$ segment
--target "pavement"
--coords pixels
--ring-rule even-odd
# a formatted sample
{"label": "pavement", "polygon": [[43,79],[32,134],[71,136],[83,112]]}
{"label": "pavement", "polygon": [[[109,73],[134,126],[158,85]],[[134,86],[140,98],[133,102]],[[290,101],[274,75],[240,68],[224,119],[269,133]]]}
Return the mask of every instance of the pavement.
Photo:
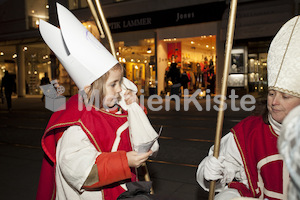
{"label": "pavement", "polygon": [[[216,112],[202,112],[200,116],[199,113],[195,108],[188,112],[179,111],[171,107],[171,110],[157,112],[149,111],[149,117],[152,124],[157,130],[163,123],[164,127],[164,131],[160,139],[160,152],[156,158],[151,158],[147,163],[150,176],[153,183],[153,189],[156,195],[167,200],[203,200],[208,198],[208,193],[203,190],[197,183],[195,179],[195,174],[199,163],[206,155],[209,148],[213,143],[215,126]],[[45,108],[45,103],[40,100],[41,96],[29,96],[24,98],[13,98],[12,105],[12,111],[7,111],[5,104],[0,104],[0,170],[1,174],[0,185],[0,189],[1,199],[22,199],[26,200],[35,199],[38,183],[43,152],[41,148],[40,141],[44,131],[52,112]],[[229,113],[224,123],[224,134],[237,122],[250,113],[242,112]]]}

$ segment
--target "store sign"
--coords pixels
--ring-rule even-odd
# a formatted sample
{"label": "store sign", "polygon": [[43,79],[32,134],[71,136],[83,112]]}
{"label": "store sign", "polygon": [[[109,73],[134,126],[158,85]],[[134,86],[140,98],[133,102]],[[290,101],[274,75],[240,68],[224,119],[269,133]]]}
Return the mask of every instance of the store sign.
{"label": "store sign", "polygon": [[115,30],[123,28],[127,28],[140,26],[151,25],[151,20],[153,19],[149,18],[142,18],[140,19],[136,19],[124,21],[123,20],[121,25],[121,22],[115,22],[109,23],[110,28],[111,30]]}
{"label": "store sign", "polygon": [[188,13],[181,13],[177,12],[177,17],[176,22],[178,22],[180,20],[187,19],[191,19],[195,17],[195,13],[194,12]]}
{"label": "store sign", "polygon": [[124,28],[131,27],[139,26],[150,25],[151,23],[151,18],[140,18],[142,19],[137,19],[133,20],[123,21],[123,26]]}
{"label": "store sign", "polygon": [[114,33],[131,31],[158,28],[165,27],[182,25],[189,24],[216,21],[221,20],[223,13],[227,6],[226,6],[225,2],[215,2],[213,3],[203,4],[192,6],[165,10],[152,12],[120,17],[107,19],[111,32]]}

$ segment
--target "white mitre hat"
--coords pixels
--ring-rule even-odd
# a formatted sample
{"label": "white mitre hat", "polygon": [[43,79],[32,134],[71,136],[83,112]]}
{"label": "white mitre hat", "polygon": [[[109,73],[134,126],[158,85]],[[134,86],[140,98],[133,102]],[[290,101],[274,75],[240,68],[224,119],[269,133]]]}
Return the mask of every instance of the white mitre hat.
{"label": "white mitre hat", "polygon": [[108,50],[92,35],[70,11],[61,5],[57,3],[57,10],[60,29],[42,20],[40,20],[39,28],[41,35],[45,42],[55,54],[77,86],[81,90],[90,85],[104,74],[115,65],[119,63]]}
{"label": "white mitre hat", "polygon": [[298,97],[300,97],[300,20],[298,15],[284,24],[274,38],[271,44],[269,49],[267,61],[268,79],[268,85],[269,89],[273,89],[282,92]]}

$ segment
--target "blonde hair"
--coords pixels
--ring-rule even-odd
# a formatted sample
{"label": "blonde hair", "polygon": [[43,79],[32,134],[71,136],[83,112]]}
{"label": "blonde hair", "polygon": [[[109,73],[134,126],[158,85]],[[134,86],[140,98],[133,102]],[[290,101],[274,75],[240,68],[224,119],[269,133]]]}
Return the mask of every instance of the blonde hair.
{"label": "blonde hair", "polygon": [[[91,86],[87,92],[87,98],[89,102],[92,96],[94,90],[98,90],[99,92],[100,107],[103,107],[103,102],[104,98],[106,95],[105,84],[109,76],[111,71],[119,70],[121,73],[121,74],[123,78],[124,70],[123,66],[119,63],[118,63],[112,67],[112,68],[99,78],[92,83]],[[93,105],[95,105],[95,102],[93,102]]]}

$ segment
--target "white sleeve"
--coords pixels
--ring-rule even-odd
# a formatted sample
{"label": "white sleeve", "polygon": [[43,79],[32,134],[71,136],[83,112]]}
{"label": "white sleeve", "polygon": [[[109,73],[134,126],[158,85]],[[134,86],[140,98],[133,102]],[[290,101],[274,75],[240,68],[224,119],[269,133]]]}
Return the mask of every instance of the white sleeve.
{"label": "white sleeve", "polygon": [[[225,184],[231,182],[234,178],[238,181],[244,183],[248,188],[248,183],[243,164],[241,156],[236,144],[233,134],[230,132],[223,137],[222,137],[220,145],[220,151],[219,155],[225,157],[225,160],[223,164],[225,165],[224,174],[223,180],[217,181],[216,187],[216,191],[218,192],[222,190],[225,186]],[[205,180],[204,177],[204,168],[205,162],[208,157],[205,157],[201,162],[198,167],[196,177],[197,181],[204,190],[208,191],[209,189],[209,181]],[[209,156],[213,154],[214,146],[212,146],[209,151]]]}
{"label": "white sleeve", "polygon": [[93,145],[80,126],[71,126],[65,131],[60,139],[59,139],[56,150],[56,174],[60,180],[60,182],[66,182],[78,191],[82,191],[82,187],[88,176],[92,168],[95,163],[96,159],[100,154]]}

